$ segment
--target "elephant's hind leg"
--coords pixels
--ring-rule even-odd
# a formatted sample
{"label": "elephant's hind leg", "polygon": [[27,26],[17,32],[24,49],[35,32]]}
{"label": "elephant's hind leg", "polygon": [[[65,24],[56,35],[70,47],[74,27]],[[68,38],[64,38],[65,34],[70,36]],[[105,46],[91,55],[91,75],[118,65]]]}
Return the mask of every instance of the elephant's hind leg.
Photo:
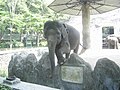
{"label": "elephant's hind leg", "polygon": [[78,43],[75,49],[74,48],[74,53],[78,54],[76,53],[78,53],[79,45]]}

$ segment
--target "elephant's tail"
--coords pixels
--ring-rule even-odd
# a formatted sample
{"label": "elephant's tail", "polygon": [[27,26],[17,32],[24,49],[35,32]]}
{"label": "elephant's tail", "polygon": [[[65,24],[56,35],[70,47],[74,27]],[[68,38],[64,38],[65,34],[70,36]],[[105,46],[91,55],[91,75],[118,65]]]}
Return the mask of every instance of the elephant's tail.
{"label": "elephant's tail", "polygon": [[80,53],[78,54],[80,55],[84,53],[88,48],[84,47],[80,42],[80,46],[82,46],[82,49]]}
{"label": "elephant's tail", "polygon": [[83,49],[88,49],[85,47],[80,43],[79,43],[80,47],[81,45]]}

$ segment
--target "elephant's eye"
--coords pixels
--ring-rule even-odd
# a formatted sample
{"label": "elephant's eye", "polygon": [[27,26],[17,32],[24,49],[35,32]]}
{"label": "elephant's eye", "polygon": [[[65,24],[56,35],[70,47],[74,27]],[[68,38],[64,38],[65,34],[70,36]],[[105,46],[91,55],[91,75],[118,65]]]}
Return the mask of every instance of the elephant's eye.
{"label": "elephant's eye", "polygon": [[60,36],[60,32],[56,32],[58,36],[59,34]]}
{"label": "elephant's eye", "polygon": [[57,39],[61,39],[61,35],[59,34],[57,34]]}
{"label": "elephant's eye", "polygon": [[60,35],[57,35],[57,39],[60,39]]}

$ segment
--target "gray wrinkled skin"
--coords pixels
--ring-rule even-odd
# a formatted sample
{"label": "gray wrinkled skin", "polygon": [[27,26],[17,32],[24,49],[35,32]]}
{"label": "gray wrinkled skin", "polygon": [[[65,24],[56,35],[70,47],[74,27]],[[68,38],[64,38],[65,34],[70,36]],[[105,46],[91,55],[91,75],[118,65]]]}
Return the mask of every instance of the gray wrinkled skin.
{"label": "gray wrinkled skin", "polygon": [[63,54],[66,54],[66,59],[70,58],[69,57],[70,51],[73,50],[74,50],[75,54],[76,53],[78,52],[80,41],[79,43],[80,39],[80,35],[78,31],[74,28],[71,26],[61,22],[57,21],[47,21],[44,25],[44,36],[46,39],[48,43],[49,55],[51,66],[52,71],[51,74],[53,75],[50,75],[54,77],[55,61],[55,53],[56,55],[58,60],[58,64],[60,65],[64,63],[65,61],[65,57],[64,59]]}

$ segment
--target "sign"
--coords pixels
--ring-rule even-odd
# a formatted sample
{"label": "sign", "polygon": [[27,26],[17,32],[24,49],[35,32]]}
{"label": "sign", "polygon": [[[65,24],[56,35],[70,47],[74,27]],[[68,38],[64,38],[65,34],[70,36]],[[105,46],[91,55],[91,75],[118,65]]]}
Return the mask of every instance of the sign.
{"label": "sign", "polygon": [[74,66],[62,66],[61,69],[61,76],[63,81],[74,83],[82,84],[83,82],[83,71],[84,67],[82,66],[78,67]]}

